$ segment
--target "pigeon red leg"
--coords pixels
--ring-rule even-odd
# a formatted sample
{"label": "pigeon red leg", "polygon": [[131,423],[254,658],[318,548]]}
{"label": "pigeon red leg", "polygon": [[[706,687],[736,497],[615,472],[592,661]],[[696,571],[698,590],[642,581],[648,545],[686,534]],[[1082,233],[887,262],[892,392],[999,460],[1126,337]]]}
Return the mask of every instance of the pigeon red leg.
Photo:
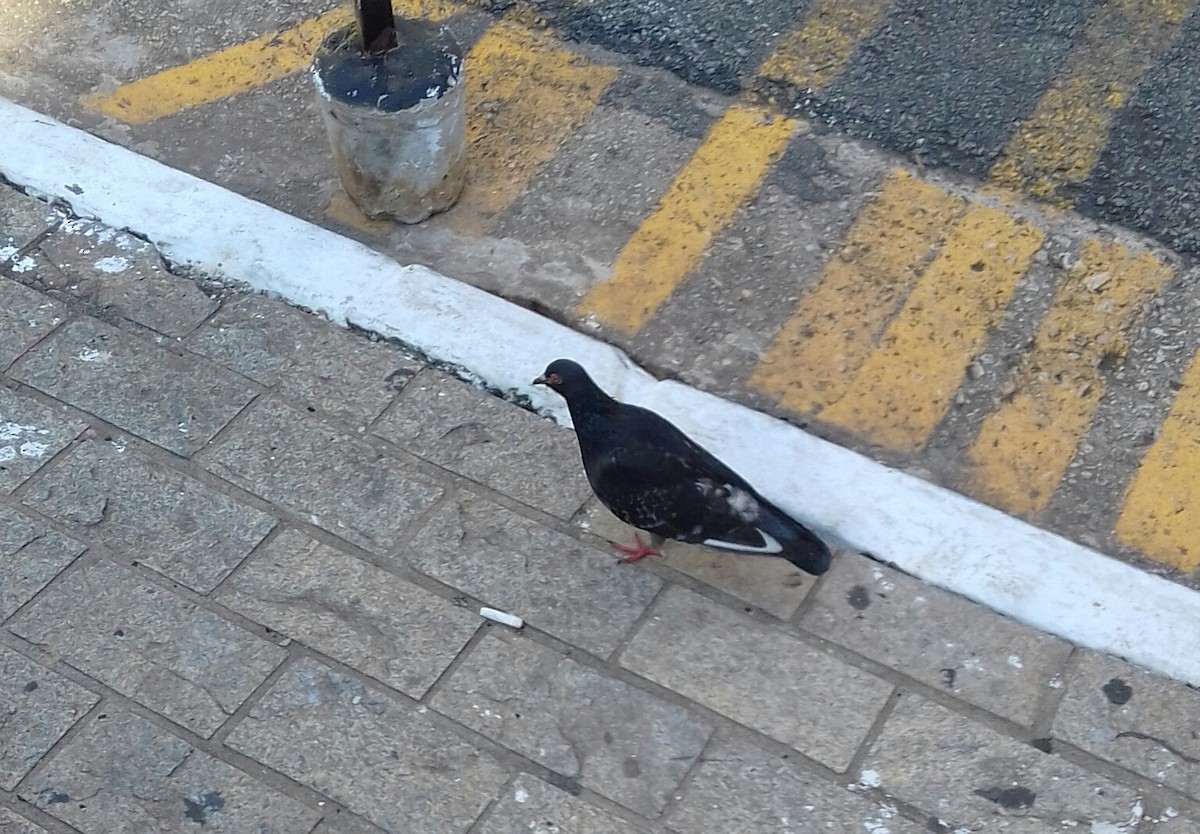
{"label": "pigeon red leg", "polygon": [[648,556],[661,556],[661,552],[656,548],[643,542],[639,534],[635,534],[635,540],[636,544],[633,548],[613,543],[613,548],[627,555],[618,560],[618,564],[630,564],[638,561]]}

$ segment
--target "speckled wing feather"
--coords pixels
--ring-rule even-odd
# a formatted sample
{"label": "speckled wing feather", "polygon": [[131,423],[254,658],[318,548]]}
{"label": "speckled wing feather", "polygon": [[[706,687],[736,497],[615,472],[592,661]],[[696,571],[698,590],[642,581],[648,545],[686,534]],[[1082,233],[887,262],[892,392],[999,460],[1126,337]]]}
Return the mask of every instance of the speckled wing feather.
{"label": "speckled wing feather", "polygon": [[634,405],[622,408],[620,441],[586,464],[590,482],[598,497],[619,519],[656,535],[691,542],[722,540],[754,550],[766,545],[762,536],[746,523],[760,512],[759,498],[738,475],[660,416]]}

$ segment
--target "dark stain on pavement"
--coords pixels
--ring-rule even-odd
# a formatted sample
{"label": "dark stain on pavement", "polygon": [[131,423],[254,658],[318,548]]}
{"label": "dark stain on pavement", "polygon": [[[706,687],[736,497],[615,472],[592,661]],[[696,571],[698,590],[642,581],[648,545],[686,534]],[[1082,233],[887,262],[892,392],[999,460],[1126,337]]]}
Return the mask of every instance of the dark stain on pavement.
{"label": "dark stain on pavement", "polygon": [[571,777],[551,771],[546,780],[551,784],[576,796],[580,795],[582,788],[577,777]]}
{"label": "dark stain on pavement", "polygon": [[1111,703],[1115,705],[1124,705],[1132,698],[1133,692],[1132,688],[1121,678],[1114,678],[1100,688]]}
{"label": "dark stain on pavement", "polygon": [[1008,810],[1019,810],[1032,807],[1036,798],[1036,794],[1026,788],[1018,786],[1004,788],[994,787],[983,789],[976,789],[975,794],[995,803]]}
{"label": "dark stain on pavement", "polygon": [[1053,740],[1048,737],[1044,738],[1036,738],[1031,740],[1030,744],[1037,749],[1045,753],[1051,753],[1052,751]]}
{"label": "dark stain on pavement", "polygon": [[847,594],[847,602],[853,607],[858,610],[865,610],[871,603],[868,592],[866,587],[862,585],[856,585],[851,588]]}
{"label": "dark stain on pavement", "polygon": [[225,801],[219,792],[207,792],[195,798],[184,797],[183,802],[185,807],[184,814],[191,821],[204,825],[207,819],[206,814],[211,811],[219,811],[224,807]]}

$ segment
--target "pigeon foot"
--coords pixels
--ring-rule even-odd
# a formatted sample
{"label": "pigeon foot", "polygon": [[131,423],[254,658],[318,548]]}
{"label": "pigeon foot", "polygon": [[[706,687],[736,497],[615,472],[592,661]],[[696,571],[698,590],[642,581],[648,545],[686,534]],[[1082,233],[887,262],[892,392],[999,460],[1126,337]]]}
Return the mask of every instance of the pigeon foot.
{"label": "pigeon foot", "polygon": [[648,556],[661,556],[661,552],[650,545],[643,542],[640,536],[635,534],[635,539],[636,545],[633,547],[624,546],[613,542],[613,548],[627,555],[617,560],[619,564],[630,564],[638,561]]}

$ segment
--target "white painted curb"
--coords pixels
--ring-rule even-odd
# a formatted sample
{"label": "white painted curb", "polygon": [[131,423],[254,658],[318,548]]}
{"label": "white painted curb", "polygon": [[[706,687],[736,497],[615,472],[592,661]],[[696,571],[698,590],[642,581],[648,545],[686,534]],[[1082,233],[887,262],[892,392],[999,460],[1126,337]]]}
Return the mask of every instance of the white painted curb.
{"label": "white painted curb", "polygon": [[517,390],[566,424],[565,408],[557,397],[528,383],[553,359],[567,356],[581,362],[615,396],[656,409],[690,433],[785,509],[855,549],[868,552],[930,582],[965,595],[1014,618],[1084,646],[1110,653],[1196,686],[1200,681],[1200,593],[1134,568],[949,491],[891,469],[762,414],[674,382],[658,382],[614,348],[422,266],[404,266],[360,244],[0,99],[0,172],[12,182],[70,204],[75,212],[148,237],[169,260],[243,282],[328,314],[331,319],[404,340],[436,358],[465,366],[495,388]]}

